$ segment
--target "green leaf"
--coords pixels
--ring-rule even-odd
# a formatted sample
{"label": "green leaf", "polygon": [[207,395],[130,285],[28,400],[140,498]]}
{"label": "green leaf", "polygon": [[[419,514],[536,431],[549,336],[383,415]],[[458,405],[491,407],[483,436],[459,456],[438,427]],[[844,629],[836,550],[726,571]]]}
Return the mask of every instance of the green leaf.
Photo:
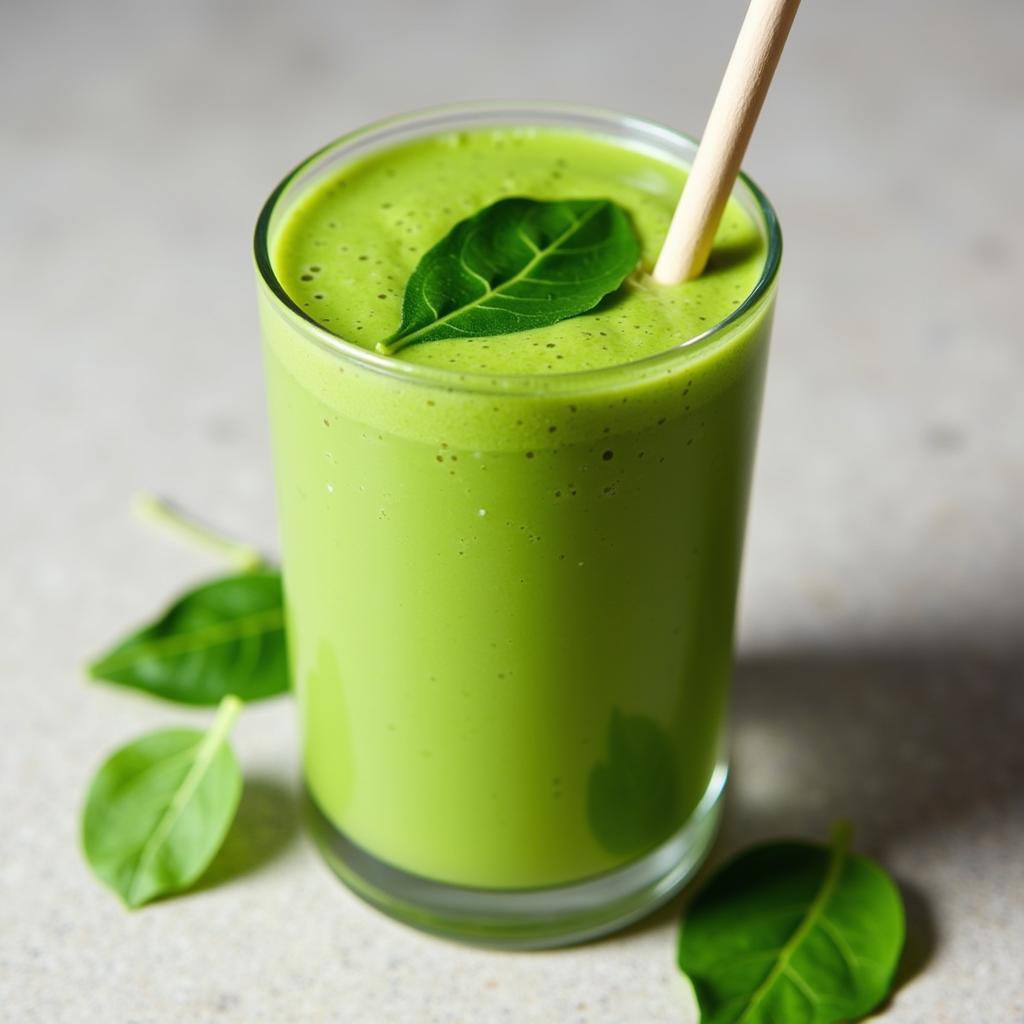
{"label": "green leaf", "polygon": [[720,870],[697,896],[684,917],[679,936],[678,965],[691,979],[701,1012],[701,1024],[833,1024],[861,1019],[879,1004],[890,989],[904,940],[904,912],[898,889],[886,873],[872,861],[848,852],[849,826],[838,825],[831,848],[797,842],[778,842],[746,851]]}
{"label": "green leaf", "polygon": [[135,908],[161,896],[185,890],[201,876],[221,845],[236,812],[242,789],[241,771],[226,739],[242,705],[236,697],[225,697],[210,729],[205,733],[191,729],[169,729],[151,733],[119,749],[103,764],[91,784],[83,814],[82,838],[85,855],[96,875],[119,894],[127,906]]}
{"label": "green leaf", "polygon": [[424,255],[405,288],[401,326],[395,334],[375,347],[389,355],[411,344],[451,338],[506,334],[549,325],[592,309],[604,296],[617,289],[638,263],[641,247],[626,210],[605,199],[543,201],[516,197],[500,200],[459,223]]}
{"label": "green leaf", "polygon": [[94,678],[137,689],[168,700],[191,705],[215,705],[228,693],[249,701],[280,694],[289,689],[281,578],[278,572],[264,570],[225,577],[207,583],[183,595],[154,622],[129,636],[89,666],[89,674]]}
{"label": "green leaf", "polygon": [[605,757],[592,767],[588,781],[587,809],[590,828],[598,842],[608,851],[615,854],[638,853],[664,839],[675,823],[676,775],[670,739],[661,728],[648,716],[625,714],[617,707],[612,710],[607,731],[607,749]]}

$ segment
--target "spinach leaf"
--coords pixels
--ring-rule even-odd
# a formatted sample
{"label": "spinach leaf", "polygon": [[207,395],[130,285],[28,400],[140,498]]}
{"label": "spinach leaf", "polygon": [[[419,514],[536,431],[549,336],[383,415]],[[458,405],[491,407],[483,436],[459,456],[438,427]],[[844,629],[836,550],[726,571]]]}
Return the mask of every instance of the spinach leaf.
{"label": "spinach leaf", "polygon": [[242,791],[242,772],[226,739],[243,704],[230,695],[224,699],[209,730],[169,729],[151,733],[121,748],[106,761],[95,776],[87,796],[82,825],[83,850],[95,874],[119,894],[127,906],[134,909],[158,897],[186,889],[200,877],[220,847],[234,817]]}
{"label": "spinach leaf", "polygon": [[676,822],[673,812],[676,805],[676,770],[670,739],[659,725],[648,716],[626,714],[616,707],[612,710],[607,730],[607,753],[590,771],[587,793],[587,813],[592,834],[605,849],[615,854],[636,853],[653,846],[667,835]]}
{"label": "spinach leaf", "polygon": [[777,1024],[790,1021],[805,1024],[832,1024],[860,1019],[882,1001],[891,985],[904,940],[904,916],[901,898],[893,881],[872,861],[848,852],[850,826],[838,825],[831,848],[799,842],[779,842],[752,848],[723,867],[697,896],[681,922],[677,962],[692,982],[701,1012],[701,1024]]}
{"label": "spinach leaf", "polygon": [[190,705],[215,705],[228,693],[249,701],[284,693],[289,688],[282,588],[279,572],[263,569],[213,580],[183,595],[155,621],[126,638],[88,667],[93,678],[137,689],[168,700]]}
{"label": "spinach leaf", "polygon": [[505,334],[546,326],[590,310],[606,295],[618,288],[638,263],[641,248],[627,212],[609,199],[544,201],[515,197],[502,199],[455,225],[448,235],[426,253],[409,279],[404,295],[401,328],[389,338],[377,344],[377,350],[390,355],[411,344],[442,339]]}

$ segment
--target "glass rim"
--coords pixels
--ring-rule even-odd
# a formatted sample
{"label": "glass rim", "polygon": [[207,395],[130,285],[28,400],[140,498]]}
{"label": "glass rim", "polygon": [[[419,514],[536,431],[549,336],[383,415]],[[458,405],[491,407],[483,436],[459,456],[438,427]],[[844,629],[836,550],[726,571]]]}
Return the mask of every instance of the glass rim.
{"label": "glass rim", "polygon": [[[593,106],[539,101],[478,101],[438,105],[379,119],[335,138],[296,165],[279,183],[262,206],[254,231],[253,254],[260,283],[268,289],[277,310],[304,338],[335,357],[355,363],[376,373],[449,390],[537,394],[564,390],[581,392],[597,389],[617,378],[659,368],[691,355],[746,321],[771,298],[781,265],[782,237],[778,217],[763,191],[741,170],[732,191],[744,190],[755,205],[768,247],[760,276],[742,302],[722,320],[664,350],[628,362],[596,368],[554,373],[497,373],[412,363],[368,349],[327,330],[309,315],[289,295],[275,273],[270,256],[270,226],[277,206],[298,178],[341,149],[399,129],[436,124],[437,132],[459,130],[458,118],[479,118],[478,127],[486,127],[485,117],[491,115],[513,125],[515,115],[527,126],[531,116],[544,118],[543,127],[573,129],[572,120],[604,123],[607,127],[647,134],[656,144],[658,140],[696,150],[697,139],[657,122]],[[672,162],[671,154],[662,151],[662,158]]]}

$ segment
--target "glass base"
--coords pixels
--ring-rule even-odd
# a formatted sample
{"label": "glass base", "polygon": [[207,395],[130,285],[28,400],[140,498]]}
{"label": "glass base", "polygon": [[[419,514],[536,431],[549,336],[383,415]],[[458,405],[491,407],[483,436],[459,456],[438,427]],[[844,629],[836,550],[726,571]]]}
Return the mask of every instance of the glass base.
{"label": "glass base", "polygon": [[486,947],[523,950],[556,947],[592,939],[620,928],[648,914],[676,894],[701,865],[716,836],[728,768],[724,762],[718,765],[696,810],[683,827],[655,849],[627,865],[577,883],[527,890],[499,890],[461,887],[430,880],[387,865],[349,840],[325,817],[307,793],[306,806],[311,831],[328,865],[355,894],[395,919],[436,935]]}

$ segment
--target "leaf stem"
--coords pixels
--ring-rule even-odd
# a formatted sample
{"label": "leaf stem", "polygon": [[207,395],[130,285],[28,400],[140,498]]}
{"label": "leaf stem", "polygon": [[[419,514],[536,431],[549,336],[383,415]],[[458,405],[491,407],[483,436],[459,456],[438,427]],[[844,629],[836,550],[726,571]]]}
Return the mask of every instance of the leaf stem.
{"label": "leaf stem", "polygon": [[841,857],[845,857],[851,844],[853,832],[853,827],[850,821],[845,819],[838,819],[832,824],[831,833],[832,846],[835,856]]}
{"label": "leaf stem", "polygon": [[141,905],[146,900],[139,898],[137,891],[138,880],[144,877],[161,846],[179,819],[183,810],[194,795],[216,754],[229,735],[243,705],[243,701],[235,695],[229,694],[222,698],[212,723],[200,741],[195,753],[195,758],[180,786],[174,794],[172,800],[143,847],[129,883],[126,902],[133,908]]}
{"label": "leaf stem", "polygon": [[242,699],[233,694],[227,694],[221,700],[218,706],[217,711],[208,731],[204,746],[207,741],[214,748],[220,744],[230,733],[244,705]]}
{"label": "leaf stem", "polygon": [[741,1024],[751,1020],[753,1012],[759,1007],[779,976],[789,973],[789,961],[814,926],[822,916],[832,897],[847,859],[852,832],[852,826],[849,821],[839,820],[832,826],[832,843],[829,859],[823,880],[800,924],[783,946],[773,968],[753,993],[735,1024]]}
{"label": "leaf stem", "polygon": [[133,511],[143,520],[154,524],[176,534],[195,546],[203,548],[217,555],[241,572],[252,572],[264,567],[265,560],[258,550],[250,546],[227,539],[165,499],[151,493],[139,493],[133,500]]}

